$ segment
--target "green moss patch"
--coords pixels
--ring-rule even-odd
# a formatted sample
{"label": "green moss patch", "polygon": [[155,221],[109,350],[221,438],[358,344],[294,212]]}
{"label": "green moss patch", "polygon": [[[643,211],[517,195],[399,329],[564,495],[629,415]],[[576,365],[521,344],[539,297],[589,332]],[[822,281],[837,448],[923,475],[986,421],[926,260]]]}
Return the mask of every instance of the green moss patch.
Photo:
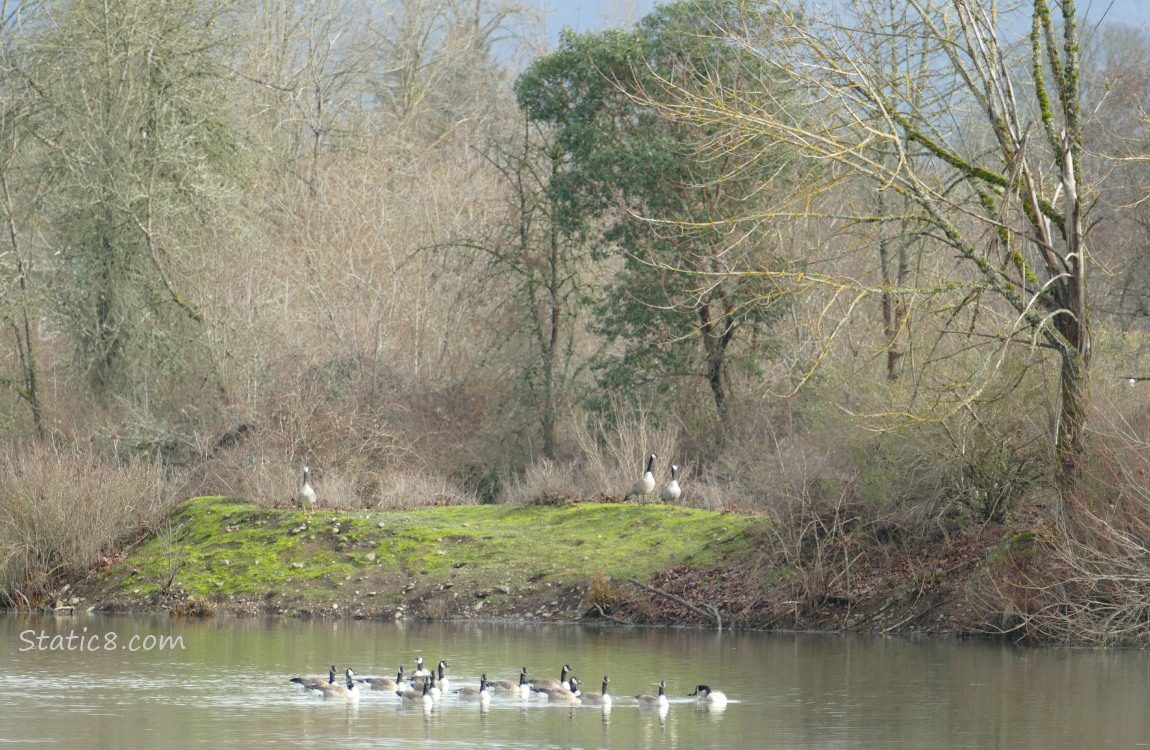
{"label": "green moss patch", "polygon": [[702,570],[751,555],[767,524],[765,519],[670,506],[579,503],[567,506],[461,506],[402,511],[339,512],[321,511],[309,515],[295,509],[270,509],[227,498],[201,496],[178,505],[167,526],[131,550],[126,559],[85,583],[92,600],[129,608],[203,597],[243,611],[270,611],[284,614],[332,612],[370,616],[408,608],[408,614],[446,617],[477,614],[483,600],[490,614],[523,614],[562,589],[571,607],[580,605],[569,594],[586,588],[592,578],[649,580],[658,571],[683,564]]}

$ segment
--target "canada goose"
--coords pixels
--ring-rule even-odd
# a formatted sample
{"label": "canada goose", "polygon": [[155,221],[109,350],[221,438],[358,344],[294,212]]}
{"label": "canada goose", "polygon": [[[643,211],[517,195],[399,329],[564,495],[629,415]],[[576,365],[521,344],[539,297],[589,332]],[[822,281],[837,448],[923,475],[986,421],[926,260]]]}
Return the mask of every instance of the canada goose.
{"label": "canada goose", "polygon": [[357,681],[361,683],[369,684],[373,690],[381,690],[396,691],[401,685],[403,681],[404,667],[400,665],[396,678],[382,677],[364,678]]}
{"label": "canada goose", "polygon": [[604,675],[602,685],[602,693],[580,693],[578,697],[583,704],[588,705],[598,705],[606,708],[611,706],[612,698],[608,693],[608,685],[609,679],[607,675]]}
{"label": "canada goose", "polygon": [[450,667],[450,664],[444,660],[440,660],[438,667],[438,685],[443,692],[446,692],[450,690],[450,684],[449,680],[444,673],[445,668]]}
{"label": "canada goose", "polygon": [[639,695],[635,696],[641,707],[656,707],[663,708],[669,705],[668,700],[665,695],[665,681],[660,681],[659,686],[658,695]]}
{"label": "canada goose", "polygon": [[430,682],[425,682],[421,690],[397,690],[396,694],[400,697],[403,702],[411,704],[421,703],[425,706],[431,706],[434,702],[434,698],[429,694]]}
{"label": "canada goose", "polygon": [[434,677],[433,687],[444,693],[450,691],[450,684],[448,679],[444,673],[445,668],[451,665],[444,660],[440,660],[437,667],[438,675],[429,670],[423,670],[426,674],[422,676],[413,677],[412,684],[414,688],[419,689],[422,685],[423,681]]}
{"label": "canada goose", "polygon": [[688,695],[694,696],[698,705],[703,706],[718,708],[727,706],[728,700],[724,692],[711,690],[708,685],[698,685],[695,692]]}
{"label": "canada goose", "polygon": [[507,694],[516,697],[529,697],[531,687],[526,678],[527,671],[527,667],[522,667],[518,682],[503,680],[488,681],[487,686],[491,689],[500,694]]}
{"label": "canada goose", "polygon": [[528,680],[532,690],[538,692],[544,692],[545,689],[554,689],[558,688],[565,689],[569,689],[570,685],[568,679],[568,675],[572,671],[570,665],[564,664],[561,671],[561,676],[558,680],[549,678],[543,678]]}
{"label": "canada goose", "polygon": [[297,499],[300,507],[310,512],[316,507],[317,501],[317,495],[313,487],[310,482],[310,469],[306,464],[303,468],[303,482],[299,490]]}
{"label": "canada goose", "polygon": [[322,693],[324,698],[343,698],[347,700],[358,700],[360,692],[355,682],[354,677],[356,673],[354,669],[349,667],[346,671],[346,684],[337,683],[309,686],[309,689],[315,690]]}
{"label": "canada goose", "polygon": [[635,497],[642,499],[651,493],[655,487],[655,480],[653,472],[653,466],[656,456],[653,452],[648,458],[645,473],[633,484],[624,497],[625,500]]}
{"label": "canada goose", "polygon": [[577,704],[581,702],[580,699],[581,693],[578,689],[578,681],[576,677],[571,677],[569,681],[569,688],[544,688],[538,691],[545,694],[549,702],[555,702]]}
{"label": "canada goose", "polygon": [[335,665],[331,665],[328,678],[318,677],[294,677],[290,679],[290,682],[298,684],[302,686],[306,689],[323,684],[335,684],[336,680],[337,669]]}
{"label": "canada goose", "polygon": [[665,503],[675,502],[681,495],[681,490],[678,481],[679,466],[672,463],[671,470],[671,479],[668,483],[664,485],[660,492],[660,500]]}
{"label": "canada goose", "polygon": [[460,700],[471,701],[477,701],[481,703],[486,704],[490,702],[491,693],[488,689],[487,674],[482,674],[479,688],[467,686],[461,688],[455,691]]}
{"label": "canada goose", "polygon": [[416,657],[416,668],[412,675],[412,679],[414,683],[415,678],[425,677],[429,676],[431,672],[423,667],[424,660],[423,657]]}

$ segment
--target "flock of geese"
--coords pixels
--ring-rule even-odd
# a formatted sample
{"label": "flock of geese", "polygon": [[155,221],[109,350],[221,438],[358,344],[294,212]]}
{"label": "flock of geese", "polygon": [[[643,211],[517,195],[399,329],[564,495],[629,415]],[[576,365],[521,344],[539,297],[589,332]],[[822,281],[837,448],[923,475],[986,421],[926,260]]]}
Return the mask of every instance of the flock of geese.
{"label": "flock of geese", "polygon": [[[610,710],[614,697],[608,692],[609,676],[603,675],[600,692],[584,692],[577,677],[570,675],[570,665],[563,665],[559,679],[528,679],[526,666],[521,669],[518,681],[490,680],[485,673],[480,678],[478,686],[464,686],[453,689],[445,671],[449,664],[442,659],[434,670],[425,669],[421,656],[416,663],[416,670],[407,678],[401,665],[395,678],[385,677],[361,678],[354,668],[348,667],[340,680],[336,666],[331,666],[327,677],[293,677],[290,681],[330,699],[358,700],[362,689],[392,692],[404,703],[420,704],[429,708],[442,698],[450,695],[461,701],[475,702],[488,706],[494,694],[524,700],[539,694],[549,702],[598,706]],[[654,492],[656,485],[654,470],[657,454],[651,453],[647,458],[644,474],[627,491],[623,500],[635,498],[642,502]],[[710,708],[724,708],[728,698],[722,693],[700,683],[688,697],[695,697],[698,705]],[[296,497],[299,506],[310,511],[317,507],[317,494],[310,480],[310,467],[303,466],[303,482]],[[662,502],[673,502],[681,496],[678,465],[671,464],[671,479],[661,489],[658,496]],[[666,709],[669,703],[665,693],[665,681],[661,681],[656,695],[634,695],[639,707]]]}
{"label": "flock of geese", "polygon": [[[639,479],[635,481],[624,496],[625,501],[634,498],[642,501],[646,499],[654,492],[656,485],[656,479],[654,473],[654,466],[657,456],[652,452],[647,458],[645,471]],[[302,508],[310,511],[317,507],[317,494],[310,480],[310,467],[305,465],[303,469],[303,480],[297,495],[297,504]],[[661,502],[668,503],[673,502],[679,499],[682,493],[678,480],[679,474],[679,467],[676,463],[670,466],[671,478],[660,490],[658,497]]]}
{"label": "flock of geese", "polygon": [[[327,698],[358,701],[362,689],[394,693],[402,703],[432,708],[441,700],[450,697],[460,701],[489,705],[494,695],[523,700],[537,695],[551,703],[597,706],[610,711],[614,697],[608,692],[609,676],[603,675],[600,692],[583,692],[579,679],[571,674],[571,666],[564,664],[558,679],[527,679],[527,667],[522,667],[517,681],[488,679],[487,673],[480,677],[478,686],[468,685],[454,688],[445,671],[450,665],[441,659],[435,669],[425,669],[423,657],[416,658],[416,670],[406,677],[403,665],[399,667],[396,677],[360,677],[354,668],[347,667],[341,680],[336,666],[331,666],[327,677],[293,677],[290,681]],[[725,708],[728,700],[725,694],[701,683],[688,697],[694,697],[699,707],[718,709]],[[657,695],[642,694],[633,696],[639,707],[665,710],[669,705],[665,681],[660,681]]]}

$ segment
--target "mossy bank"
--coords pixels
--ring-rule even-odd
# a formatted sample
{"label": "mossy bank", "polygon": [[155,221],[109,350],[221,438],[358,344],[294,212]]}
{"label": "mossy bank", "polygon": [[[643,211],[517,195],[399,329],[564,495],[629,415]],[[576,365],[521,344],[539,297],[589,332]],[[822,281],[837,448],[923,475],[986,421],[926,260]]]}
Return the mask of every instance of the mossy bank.
{"label": "mossy bank", "polygon": [[753,558],[770,522],[762,517],[725,514],[673,506],[581,503],[556,506],[516,505],[438,507],[403,511],[342,512],[268,508],[227,498],[201,497],[183,502],[159,530],[74,588],[80,606],[102,610],[177,610],[194,601],[221,612],[291,616],[390,617],[447,619],[486,617],[561,620],[598,616],[612,619],[611,608],[622,603],[660,571],[690,569],[720,581],[736,566]]}

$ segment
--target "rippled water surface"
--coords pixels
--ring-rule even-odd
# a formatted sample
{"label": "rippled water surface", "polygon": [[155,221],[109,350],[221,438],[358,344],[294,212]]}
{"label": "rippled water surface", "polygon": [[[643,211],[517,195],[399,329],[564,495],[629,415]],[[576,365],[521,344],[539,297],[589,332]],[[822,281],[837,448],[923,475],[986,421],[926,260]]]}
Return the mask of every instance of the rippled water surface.
{"label": "rippled water surface", "polygon": [[[1150,748],[1150,659],[1146,653],[1031,649],[979,642],[891,640],[836,636],[486,624],[403,624],[365,621],[183,620],[87,616],[55,617],[0,615],[0,745],[116,748],[200,746],[546,748],[1043,748]],[[452,688],[476,684],[481,673],[514,681],[523,665],[532,677],[557,677],[561,666],[569,662],[588,690],[598,690],[604,673],[616,698],[611,710],[495,696],[487,709],[446,695],[429,710],[404,704],[392,693],[366,690],[357,703],[322,698],[289,682],[291,675],[323,675],[330,664],[355,667],[361,674],[392,676],[401,663],[411,670],[418,655],[433,663],[447,659]],[[731,700],[725,710],[700,710],[688,695],[699,682],[725,691]],[[633,695],[656,692],[659,679],[667,680],[670,707],[664,711],[642,709]]]}

